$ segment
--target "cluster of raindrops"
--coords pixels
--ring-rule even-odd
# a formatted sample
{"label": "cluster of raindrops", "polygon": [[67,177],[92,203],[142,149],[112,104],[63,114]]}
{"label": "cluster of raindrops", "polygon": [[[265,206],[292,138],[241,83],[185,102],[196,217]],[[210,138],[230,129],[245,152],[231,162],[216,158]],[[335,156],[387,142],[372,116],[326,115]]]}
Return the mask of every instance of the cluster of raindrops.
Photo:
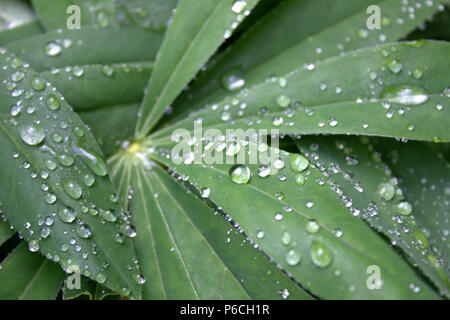
{"label": "cluster of raindrops", "polygon": [[[30,177],[31,183],[36,184],[42,192],[42,200],[44,204],[37,207],[35,216],[27,216],[20,227],[16,226],[22,237],[28,241],[30,252],[42,251],[50,260],[60,263],[68,273],[78,268],[84,276],[95,279],[100,283],[106,282],[109,262],[102,252],[97,248],[98,244],[94,229],[106,227],[109,232],[117,228],[117,234],[111,237],[110,242],[124,243],[125,239],[135,237],[137,233],[128,221],[129,217],[119,209],[117,196],[112,193],[108,199],[101,200],[94,196],[93,189],[97,184],[103,184],[107,179],[108,170],[90,135],[89,130],[76,118],[65,112],[68,108],[65,104],[64,99],[51,84],[29,69],[29,65],[4,49],[0,49],[0,60],[4,74],[9,76],[2,81],[3,87],[15,100],[15,104],[11,106],[10,117],[2,121],[9,131],[20,140],[24,146],[10,155],[17,163],[17,167]],[[137,273],[139,269],[137,262],[130,262],[130,272]],[[60,248],[56,251],[53,243],[61,243]],[[55,48],[49,46],[48,51],[54,53]],[[144,280],[140,275],[138,283],[142,284]],[[124,293],[130,292],[130,288],[123,288]]]}

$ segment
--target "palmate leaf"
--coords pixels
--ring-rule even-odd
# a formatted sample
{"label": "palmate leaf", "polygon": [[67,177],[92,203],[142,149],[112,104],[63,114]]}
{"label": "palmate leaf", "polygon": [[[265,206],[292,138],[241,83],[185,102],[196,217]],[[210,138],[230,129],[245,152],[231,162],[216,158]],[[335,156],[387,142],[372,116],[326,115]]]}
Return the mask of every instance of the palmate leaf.
{"label": "palmate leaf", "polygon": [[[353,207],[354,213],[366,220],[376,230],[385,234],[394,244],[402,249],[410,258],[440,289],[442,293],[448,295],[448,279],[445,268],[437,263],[438,259],[447,260],[446,254],[441,258],[436,251],[431,249],[421,228],[424,227],[422,221],[423,214],[415,214],[416,209],[414,205],[413,213],[409,210],[410,202],[406,202],[398,182],[390,173],[390,169],[381,161],[380,156],[368,139],[361,139],[357,137],[320,137],[306,136],[297,141],[300,150],[309,158],[311,162],[332,180],[341,199],[349,206]],[[433,221],[428,221],[425,225],[435,232],[439,243],[439,252],[447,252],[446,244],[441,242],[442,232],[441,228],[435,228]],[[381,197],[379,193],[380,188],[386,183],[392,186],[391,194],[385,198]],[[434,211],[439,217],[447,210],[442,205]],[[422,197],[418,196],[408,200],[417,199],[417,202],[423,202]],[[441,173],[446,171],[445,166],[436,170]],[[439,189],[441,196],[446,188],[441,187]],[[441,177],[440,180],[443,184],[446,179]],[[438,221],[443,219],[431,219],[427,220]],[[439,204],[445,199],[438,199]],[[407,163],[403,160],[402,167]]]}
{"label": "palmate leaf", "polygon": [[29,252],[26,243],[22,242],[5,260],[1,262],[0,267],[0,299],[5,300],[46,300],[55,299],[57,296],[64,278],[64,273],[57,264],[39,255]]}
{"label": "palmate leaf", "polygon": [[167,107],[174,101],[177,96],[224,40],[231,35],[233,23],[236,27],[245,16],[245,12],[249,12],[257,4],[258,0],[237,1],[231,0],[206,0],[201,2],[194,0],[181,0],[178,4],[171,25],[166,34],[155,64],[155,68],[148,85],[148,91],[142,103],[141,114],[136,128],[137,138],[144,138],[164,113]]}
{"label": "palmate leaf", "polygon": [[[421,8],[406,6],[402,1],[392,0],[377,1],[365,0],[339,0],[335,1],[323,0],[312,0],[304,1],[293,0],[280,2],[279,6],[270,12],[213,61],[185,93],[177,101],[174,106],[174,114],[171,118],[181,118],[191,111],[221,100],[230,93],[224,85],[231,76],[245,81],[240,82],[248,88],[263,81],[274,75],[281,76],[305,64],[323,60],[349,51],[379,43],[395,41],[405,36],[439,8],[441,1],[434,1],[431,7],[427,1],[417,1]],[[382,15],[382,29],[368,30],[366,26],[369,15],[366,9],[371,5],[378,5]],[[413,20],[410,15],[411,9],[414,13]]]}
{"label": "palmate leaf", "polygon": [[[423,234],[422,240],[424,244],[430,247],[434,257],[428,257],[431,265],[441,266],[446,278],[450,277],[448,268],[444,268],[449,259],[448,226],[448,208],[450,200],[450,186],[448,162],[441,153],[437,152],[428,144],[421,142],[413,142],[403,143],[381,139],[375,141],[375,148],[381,151],[381,156],[389,165],[393,172],[399,179],[399,184],[403,191],[405,197],[413,206],[412,213],[417,221],[417,225]],[[448,282],[447,287],[441,289],[442,293],[448,295]]]}
{"label": "palmate leaf", "polygon": [[64,98],[33,71],[20,59],[3,48],[0,55],[1,72],[0,79],[5,85],[1,88],[0,139],[1,147],[5,155],[3,159],[0,174],[3,180],[0,189],[3,214],[11,225],[27,240],[31,251],[39,251],[50,259],[58,262],[68,271],[80,270],[83,274],[102,283],[110,288],[139,299],[142,289],[135,280],[139,275],[138,267],[134,261],[135,257],[131,240],[127,238],[120,244],[114,241],[116,234],[129,228],[124,219],[120,206],[112,195],[114,191],[99,149],[94,139],[76,114],[72,112]]}
{"label": "palmate leaf", "polygon": [[[137,255],[141,263],[143,273],[152,280],[143,286],[143,299],[279,299],[288,297],[295,299],[311,299],[311,297],[279,270],[260,252],[254,249],[238,231],[221,217],[213,214],[213,210],[189,192],[157,165],[129,154],[112,160],[111,164],[117,187],[126,203],[132,213],[132,219],[137,229],[137,235],[134,241]],[[133,191],[129,201],[129,190]]]}
{"label": "palmate leaf", "polygon": [[[318,133],[375,135],[421,140],[449,141],[450,117],[445,115],[449,112],[448,103],[449,70],[447,62],[447,53],[450,47],[447,42],[411,42],[405,43],[391,44],[358,50],[293,71],[281,78],[273,78],[192,114],[187,118],[154,133],[150,138],[156,144],[168,141],[173,130],[178,128],[193,129],[194,121],[201,122],[204,131],[209,128],[222,129],[244,128],[263,129],[276,129],[283,133],[305,134]],[[280,86],[280,79],[287,84]]]}
{"label": "palmate leaf", "polygon": [[[437,295],[430,286],[417,275],[409,264],[399,255],[375,232],[360,219],[353,216],[337,197],[320,171],[311,166],[303,172],[304,183],[300,187],[297,182],[299,167],[290,165],[293,155],[283,151],[278,155],[281,162],[270,164],[279,171],[263,178],[258,176],[258,165],[248,165],[231,181],[230,173],[235,167],[230,164],[197,165],[193,164],[175,164],[169,157],[172,146],[168,145],[155,150],[149,148],[147,156],[168,166],[186,178],[199,189],[210,188],[209,198],[231,216],[261,248],[265,252],[306,288],[319,297],[329,299],[438,299]],[[382,290],[370,290],[367,284],[368,276],[367,271],[370,266],[378,266],[383,271]],[[248,147],[242,147],[237,155],[249,152]],[[420,288],[420,292],[412,292],[411,286]],[[224,151],[215,153],[223,156]]]}

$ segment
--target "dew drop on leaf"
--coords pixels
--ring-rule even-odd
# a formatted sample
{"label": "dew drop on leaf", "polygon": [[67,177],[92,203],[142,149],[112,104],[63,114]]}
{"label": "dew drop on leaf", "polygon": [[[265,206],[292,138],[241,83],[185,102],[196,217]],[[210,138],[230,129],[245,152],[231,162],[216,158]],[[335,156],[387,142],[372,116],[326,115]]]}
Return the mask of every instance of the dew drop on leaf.
{"label": "dew drop on leaf", "polygon": [[316,266],[321,268],[325,268],[331,265],[333,258],[333,256],[330,250],[323,244],[319,242],[315,241],[313,241],[310,248],[310,256],[312,261]]}
{"label": "dew drop on leaf", "polygon": [[400,85],[392,85],[385,87],[381,94],[381,98],[382,100],[396,103],[404,105],[419,105],[425,103],[429,98],[428,94],[422,88],[414,86]]}
{"label": "dew drop on leaf", "polygon": [[39,124],[33,124],[29,125],[25,125],[20,128],[20,135],[22,139],[26,144],[31,145],[37,145],[41,143],[44,140],[45,136],[44,130],[41,128]]}
{"label": "dew drop on leaf", "polygon": [[247,166],[241,165],[236,165],[231,168],[229,173],[230,179],[234,182],[238,184],[245,184],[249,182],[251,174],[250,170]]}

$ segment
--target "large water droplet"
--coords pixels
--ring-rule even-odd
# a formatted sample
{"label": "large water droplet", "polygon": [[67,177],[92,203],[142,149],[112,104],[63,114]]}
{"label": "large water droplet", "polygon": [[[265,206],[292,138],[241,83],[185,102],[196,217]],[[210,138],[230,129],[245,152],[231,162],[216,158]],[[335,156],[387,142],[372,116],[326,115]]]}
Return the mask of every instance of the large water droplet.
{"label": "large water droplet", "polygon": [[233,166],[230,170],[229,175],[232,181],[238,184],[245,184],[249,182],[251,174],[250,170],[247,166],[241,165],[235,165],[237,166]]}
{"label": "large water droplet", "polygon": [[325,268],[332,264],[333,257],[331,251],[323,244],[319,242],[315,241],[313,241],[311,245],[310,252],[310,256],[313,263],[317,266],[323,268]]}
{"label": "large water droplet", "polygon": [[44,47],[44,52],[49,56],[56,56],[60,54],[62,50],[62,47],[58,44],[54,42],[48,42]]}
{"label": "large water droplet", "polygon": [[108,173],[106,164],[105,163],[100,155],[94,151],[89,149],[83,145],[84,141],[80,140],[80,142],[75,146],[73,146],[73,150],[79,155],[86,164],[96,175],[100,176],[104,176]]}
{"label": "large water droplet", "polygon": [[78,199],[81,198],[82,194],[83,191],[81,186],[72,180],[68,179],[65,179],[63,182],[63,186],[64,190],[68,196],[74,199]]}
{"label": "large water droplet", "polygon": [[307,168],[309,164],[309,160],[303,156],[298,154],[290,154],[290,162],[291,168],[294,172],[299,173],[303,171]]}
{"label": "large water droplet", "polygon": [[412,206],[409,202],[403,201],[396,205],[396,211],[403,215],[410,215],[412,212]]}
{"label": "large water droplet", "polygon": [[68,223],[72,223],[76,218],[76,215],[71,209],[67,208],[60,208],[58,211],[58,216],[62,222]]}
{"label": "large water droplet", "polygon": [[390,59],[387,64],[388,68],[392,73],[397,74],[402,70],[403,66],[401,62],[395,59]]}
{"label": "large water droplet", "polygon": [[38,240],[31,240],[28,247],[30,252],[37,252],[39,250],[40,246]]}
{"label": "large water droplet", "polygon": [[306,225],[306,231],[311,234],[319,232],[320,226],[316,220],[310,220]]}
{"label": "large water droplet", "polygon": [[233,69],[223,75],[221,79],[223,86],[230,91],[233,91],[241,89],[245,84],[245,80],[244,80],[242,72],[238,69]]}
{"label": "large water droplet", "polygon": [[392,85],[385,87],[381,94],[381,99],[387,101],[396,103],[404,105],[419,105],[425,103],[429,98],[428,94],[422,88],[414,86],[402,85]]}
{"label": "large water droplet", "polygon": [[37,124],[32,124],[30,125],[25,125],[20,128],[20,135],[22,139],[26,144],[31,145],[37,145],[43,141],[45,137],[45,134],[43,129]]}

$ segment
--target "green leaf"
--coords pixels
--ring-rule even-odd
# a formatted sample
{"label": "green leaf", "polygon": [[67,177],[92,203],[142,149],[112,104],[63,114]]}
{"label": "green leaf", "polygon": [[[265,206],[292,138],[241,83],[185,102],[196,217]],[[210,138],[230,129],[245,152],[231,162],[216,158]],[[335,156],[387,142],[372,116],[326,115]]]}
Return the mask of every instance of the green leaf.
{"label": "green leaf", "polygon": [[142,271],[149,280],[143,287],[143,299],[282,299],[282,293],[294,299],[310,299],[311,297],[279,270],[260,252],[254,249],[250,243],[236,230],[211,208],[194,196],[155,164],[148,167],[137,158],[133,158],[129,155],[112,163],[116,184],[122,192],[122,199],[127,199],[128,189],[134,190],[129,204],[135,226],[138,234],[134,240],[137,256],[141,262]]}
{"label": "green leaf", "polygon": [[35,16],[29,5],[26,1],[20,0],[3,0],[0,4],[0,31],[6,29],[11,29],[30,22],[34,20]]}
{"label": "green leaf", "polygon": [[[279,170],[270,169],[272,174],[263,178],[258,176],[259,166],[255,164],[247,165],[231,179],[230,174],[237,168],[230,164],[175,164],[169,157],[173,145],[166,145],[155,150],[149,149],[147,156],[169,166],[199,189],[210,188],[209,198],[231,216],[260,248],[312,293],[322,298],[333,299],[438,299],[437,295],[432,288],[417,275],[410,265],[361,219],[354,217],[338,198],[320,171],[311,166],[300,173],[305,180],[302,186],[298,185],[298,172],[304,168],[298,161],[291,164],[298,156],[282,151],[278,152],[280,161],[273,161],[268,165]],[[381,290],[372,290],[366,285],[370,275],[369,271],[371,266],[379,267],[381,271],[382,285]],[[234,160],[239,159],[250,151],[251,143],[241,147]],[[420,292],[415,293],[410,288],[411,284],[420,288]],[[223,158],[223,151],[215,153]]]}
{"label": "green leaf", "polygon": [[[181,0],[178,4],[171,25],[166,34],[155,64],[155,69],[148,85],[148,91],[142,104],[141,111],[142,115],[139,119],[136,131],[138,138],[143,138],[153,127],[162,116],[167,106],[171,104],[184,87],[195,75],[202,66],[220,45],[232,33],[231,25],[235,22],[237,23],[244,18],[243,12],[254,7],[258,0],[249,0],[242,2],[235,2],[235,0],[208,0],[200,2],[196,0]],[[235,4],[245,3],[245,8],[237,8]]]}
{"label": "green leaf", "polygon": [[32,0],[32,3],[39,17],[41,22],[47,30],[66,29],[68,23],[72,21],[70,17],[74,16],[75,11],[71,10],[69,11],[70,6],[75,5],[79,7],[80,13],[80,27],[83,28],[89,25],[93,25],[101,27],[107,27],[114,26],[119,24],[115,0],[60,0],[56,1],[40,0]]}
{"label": "green leaf", "polygon": [[178,2],[178,0],[166,0],[162,1],[158,0],[117,0],[118,6],[125,19],[121,24],[128,26],[134,26],[156,31],[165,31],[169,25],[169,21]]}
{"label": "green leaf", "polygon": [[[434,1],[431,7],[426,0],[416,1],[421,5],[420,9],[414,9],[414,20],[409,17],[402,2],[397,0],[336,0],[331,2],[327,0],[319,0],[297,1],[282,1],[277,8],[269,13],[213,61],[186,92],[178,100],[174,106],[174,114],[179,119],[185,116],[189,110],[202,108],[205,104],[219,101],[233,93],[224,88],[223,81],[230,75],[235,74],[245,80],[245,88],[250,88],[274,75],[280,76],[298,68],[305,64],[323,60],[352,50],[402,38],[432,15],[443,1]],[[378,5],[382,16],[382,29],[367,30],[367,20],[371,15],[366,12],[369,5]]]}
{"label": "green leaf", "polygon": [[31,64],[35,70],[39,72],[48,71],[54,68],[62,68],[68,66],[77,66],[93,64],[114,64],[153,61],[160,45],[162,38],[160,34],[133,28],[105,28],[85,27],[80,30],[64,30],[60,32],[54,31],[17,41],[7,45],[8,50],[15,53],[23,59]]}
{"label": "green leaf", "polygon": [[[192,129],[194,121],[202,121],[203,131],[209,128],[222,129],[244,128],[263,129],[275,129],[284,134],[313,134],[320,133],[376,135],[421,140],[449,141],[450,117],[445,115],[449,113],[448,102],[449,65],[446,61],[449,44],[444,42],[409,42],[374,47],[355,51],[295,70],[281,78],[274,78],[201,110],[182,120],[153,134],[150,138],[157,143],[159,139],[167,141],[171,133],[177,128]],[[280,79],[286,82],[286,86],[280,86]],[[394,68],[401,65],[400,71]]]}
{"label": "green leaf", "polygon": [[56,298],[64,278],[64,274],[57,264],[46,259],[38,254],[29,252],[27,246],[26,242],[22,241],[20,245],[0,264],[0,295],[0,299],[5,300],[47,300]]}
{"label": "green leaf", "polygon": [[58,262],[69,272],[78,266],[83,274],[104,284],[110,288],[136,298],[140,297],[141,288],[134,279],[138,274],[138,268],[134,263],[135,257],[131,240],[127,238],[122,244],[115,243],[114,236],[125,226],[124,215],[120,207],[111,196],[114,190],[99,148],[91,134],[59,93],[50,86],[15,55],[4,50],[0,51],[0,63],[2,70],[0,81],[5,84],[0,91],[0,136],[0,144],[5,156],[0,167],[1,184],[0,193],[4,214],[9,223],[17,230],[29,244],[32,251],[39,251],[51,259]]}
{"label": "green leaf", "polygon": [[[450,278],[449,269],[444,267],[449,260],[448,225],[446,221],[448,212],[448,205],[450,201],[449,163],[442,154],[435,151],[429,144],[418,142],[401,143],[384,139],[375,140],[375,149],[380,150],[383,160],[387,162],[395,176],[399,178],[399,184],[406,198],[412,205],[412,213],[417,222],[417,226],[421,231],[421,240],[430,250],[433,256],[427,256],[430,264],[442,272],[442,276],[446,279]],[[439,286],[443,294],[448,294],[449,285],[447,280],[447,287]]]}
{"label": "green leaf", "polygon": [[9,226],[6,222],[1,221],[0,224],[0,246],[6,241],[11,238],[14,234],[14,232]]}
{"label": "green leaf", "polygon": [[[433,262],[437,260],[436,253],[430,247],[426,238],[419,225],[422,225],[420,215],[408,210],[412,202],[406,202],[397,179],[392,176],[389,168],[382,162],[378,153],[374,151],[374,147],[367,138],[349,137],[320,137],[306,136],[298,140],[297,144],[302,152],[309,158],[312,163],[332,180],[339,193],[341,200],[363,219],[367,221],[372,227],[386,235],[392,243],[401,248],[408,256],[441,290],[442,294],[448,294],[448,278],[443,267]],[[392,190],[392,199],[383,199],[377,191],[386,183]],[[433,211],[440,217],[445,211],[444,204]],[[437,166],[437,172],[441,173],[446,171],[444,164],[444,168]],[[438,239],[443,236],[443,230],[436,231]],[[430,222],[442,220],[445,218],[437,219],[433,217]],[[446,244],[440,242],[441,248],[445,248]],[[426,223],[427,227],[431,227],[434,223]],[[407,201],[421,198],[417,196]],[[409,181],[408,186],[416,184]],[[438,199],[439,204],[445,199]],[[407,163],[403,160],[402,167]],[[445,188],[440,189],[442,194]],[[441,184],[446,179],[441,179]]]}
{"label": "green leaf", "polygon": [[86,111],[93,109],[109,108],[127,104],[139,103],[142,99],[145,86],[150,76],[153,65],[150,61],[141,63],[128,63],[108,65],[107,64],[97,65],[83,65],[52,70],[41,73],[41,76],[53,84],[57,85],[58,89],[72,106],[78,111]]}
{"label": "green leaf", "polygon": [[12,29],[8,29],[0,32],[0,46],[4,46],[10,42],[33,36],[38,34],[43,33],[43,29],[41,25],[38,21],[33,21],[17,27]]}
{"label": "green leaf", "polygon": [[136,103],[134,104],[129,104],[98,109],[94,109],[87,112],[81,112],[80,115],[81,119],[86,123],[91,130],[106,157],[112,156],[124,143],[127,144],[131,141],[134,134],[134,129],[137,122],[140,103]]}

